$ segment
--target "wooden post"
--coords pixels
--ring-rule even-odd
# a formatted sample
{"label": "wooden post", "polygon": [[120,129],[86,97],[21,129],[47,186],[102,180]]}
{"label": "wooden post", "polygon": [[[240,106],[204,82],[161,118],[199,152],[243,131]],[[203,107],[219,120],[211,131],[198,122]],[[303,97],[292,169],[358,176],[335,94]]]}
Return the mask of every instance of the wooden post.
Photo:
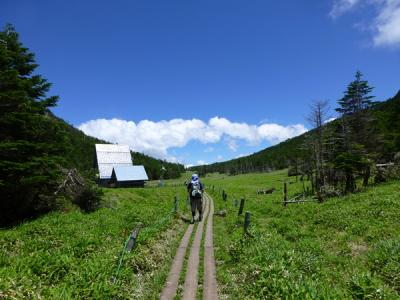
{"label": "wooden post", "polygon": [[140,228],[141,230],[142,225],[140,222],[134,229],[131,234],[128,243],[126,244],[125,251],[130,252],[131,252],[134,247],[136,243],[137,238],[139,234]]}
{"label": "wooden post", "polygon": [[177,213],[178,209],[178,199],[176,195],[174,198],[174,213]]}
{"label": "wooden post", "polygon": [[247,233],[248,231],[248,230],[250,223],[250,216],[251,216],[250,212],[246,211],[245,213],[244,228],[244,233]]}
{"label": "wooden post", "polygon": [[223,191],[223,199],[226,203],[227,199],[227,193],[226,195],[225,191]]}
{"label": "wooden post", "polygon": [[243,212],[244,205],[245,199],[243,198],[241,198],[240,205],[238,213],[238,216],[242,214]]}
{"label": "wooden post", "polygon": [[284,206],[288,205],[287,204],[287,184],[288,183],[284,182]]}

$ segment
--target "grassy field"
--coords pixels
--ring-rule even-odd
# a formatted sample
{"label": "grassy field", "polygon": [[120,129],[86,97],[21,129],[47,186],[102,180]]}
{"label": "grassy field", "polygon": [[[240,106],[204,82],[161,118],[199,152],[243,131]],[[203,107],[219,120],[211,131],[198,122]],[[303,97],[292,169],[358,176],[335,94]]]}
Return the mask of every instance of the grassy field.
{"label": "grassy field", "polygon": [[[127,189],[105,189],[105,201],[108,206],[88,215],[77,211],[51,213],[36,220],[27,222],[12,229],[4,229],[0,231],[0,298],[13,299],[31,298],[36,299],[88,299],[123,298],[156,299],[165,281],[173,255],[185,228],[179,218],[175,218],[171,212],[173,205],[173,198],[176,194],[180,200],[180,210],[185,210],[185,188],[166,187],[162,188]],[[144,225],[139,235],[137,247],[130,254],[126,254],[116,284],[111,278],[116,275],[118,259],[125,242],[131,231],[139,221]]]}
{"label": "grassy field", "polygon": [[[231,176],[215,174],[204,179],[209,192],[216,201],[216,210],[227,209],[227,217],[215,217],[214,226],[215,251],[217,263],[217,275],[221,298],[232,299],[381,299],[400,299],[400,182],[393,182],[369,188],[359,193],[340,198],[332,198],[323,203],[311,202],[282,206],[283,179],[292,183],[288,185],[289,196],[302,191],[302,184],[286,177],[286,170],[267,174],[254,174]],[[237,217],[238,208],[234,204],[234,199],[246,198],[245,211],[251,212],[251,236],[243,236],[243,216]],[[257,189],[271,187],[278,189],[272,195],[257,195]],[[220,195],[223,188],[229,196],[225,203]]]}

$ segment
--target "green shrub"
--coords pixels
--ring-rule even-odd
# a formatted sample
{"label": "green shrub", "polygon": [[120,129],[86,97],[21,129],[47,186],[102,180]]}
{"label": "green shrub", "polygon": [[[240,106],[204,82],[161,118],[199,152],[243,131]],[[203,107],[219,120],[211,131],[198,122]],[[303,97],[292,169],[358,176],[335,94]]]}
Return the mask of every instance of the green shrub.
{"label": "green shrub", "polygon": [[103,191],[93,184],[85,184],[78,192],[75,197],[74,202],[75,204],[79,206],[81,210],[88,213],[88,212],[92,212],[96,210],[101,207]]}

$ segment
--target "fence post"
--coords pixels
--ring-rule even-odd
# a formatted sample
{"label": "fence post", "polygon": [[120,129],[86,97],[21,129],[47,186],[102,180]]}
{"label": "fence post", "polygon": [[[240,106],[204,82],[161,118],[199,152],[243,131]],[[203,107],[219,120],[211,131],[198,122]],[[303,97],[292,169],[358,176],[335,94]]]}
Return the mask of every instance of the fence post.
{"label": "fence post", "polygon": [[125,249],[127,252],[131,252],[131,251],[134,247],[136,243],[137,238],[139,234],[140,228],[141,230],[142,225],[140,222],[134,229],[131,234],[129,240],[129,241],[126,245]]}
{"label": "fence post", "polygon": [[243,212],[244,205],[245,199],[243,198],[241,198],[240,205],[239,209],[238,216],[242,214]]}
{"label": "fence post", "polygon": [[178,207],[178,199],[176,195],[174,198],[174,213],[177,213]]}
{"label": "fence post", "polygon": [[287,204],[287,184],[288,183],[284,182],[284,206],[288,205]]}
{"label": "fence post", "polygon": [[247,233],[248,231],[248,230],[250,223],[250,216],[251,216],[250,212],[246,211],[245,213],[244,228],[244,233]]}
{"label": "fence post", "polygon": [[223,191],[223,199],[226,203],[227,199],[227,195],[225,191]]}

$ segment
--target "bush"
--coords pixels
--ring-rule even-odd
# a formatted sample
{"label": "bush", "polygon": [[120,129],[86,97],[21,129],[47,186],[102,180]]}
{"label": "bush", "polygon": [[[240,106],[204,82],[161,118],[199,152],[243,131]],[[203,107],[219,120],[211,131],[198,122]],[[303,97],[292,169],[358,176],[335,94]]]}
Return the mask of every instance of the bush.
{"label": "bush", "polygon": [[74,202],[77,205],[85,212],[92,212],[100,208],[101,206],[102,201],[103,191],[93,184],[86,183],[78,192],[75,197]]}

